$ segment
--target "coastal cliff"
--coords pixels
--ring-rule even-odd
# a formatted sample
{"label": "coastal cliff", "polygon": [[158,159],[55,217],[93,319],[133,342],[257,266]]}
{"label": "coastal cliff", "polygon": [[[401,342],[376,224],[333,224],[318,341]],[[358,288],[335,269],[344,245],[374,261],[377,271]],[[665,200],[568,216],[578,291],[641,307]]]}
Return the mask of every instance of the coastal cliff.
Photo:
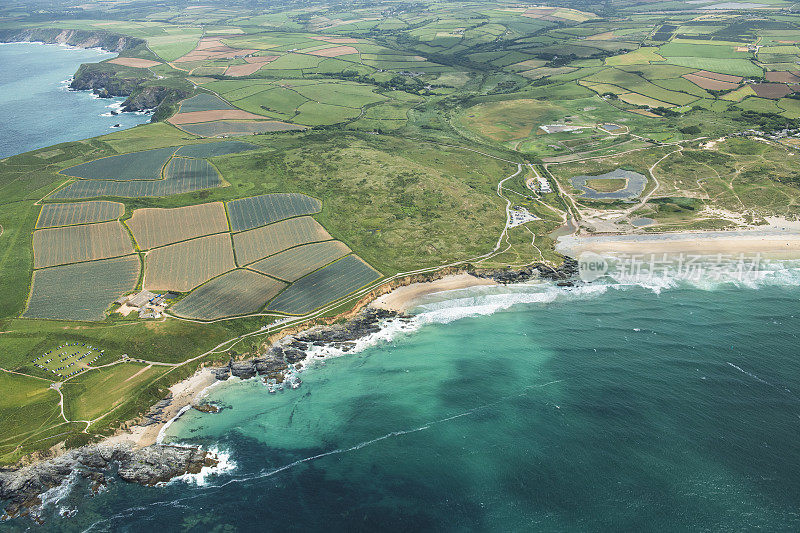
{"label": "coastal cliff", "polygon": [[70,30],[51,28],[38,28],[34,29],[0,29],[0,42],[38,42],[48,44],[64,44],[84,48],[99,48],[111,52],[122,52],[146,44],[144,40],[128,36],[102,31]]}
{"label": "coastal cliff", "polygon": [[[170,116],[174,110],[176,102],[189,96],[193,90],[187,81],[183,87],[168,86],[157,81],[151,72],[145,69],[136,69],[113,64],[107,63],[89,63],[81,65],[70,83],[70,88],[74,90],[88,90],[103,98],[116,97],[127,97],[122,106],[122,112],[133,112],[153,110],[152,122],[160,121]],[[37,42],[47,44],[62,44],[84,48],[100,48],[106,51],[138,56],[152,56],[143,39],[102,31],[72,30],[40,28],[36,29],[0,29],[0,42]]]}
{"label": "coastal cliff", "polygon": [[152,84],[153,80],[152,76],[148,71],[141,69],[131,69],[107,63],[93,63],[81,65],[70,83],[70,88],[76,90],[90,90],[102,98],[115,97],[128,97],[121,107],[124,112],[154,110],[153,122],[165,118],[168,114],[164,112],[176,102],[189,96],[191,92],[188,86],[184,89]]}
{"label": "coastal cliff", "polygon": [[0,500],[4,500],[6,516],[14,517],[36,512],[36,508],[42,503],[42,495],[47,491],[68,482],[74,475],[90,482],[95,491],[107,483],[110,467],[117,466],[117,476],[125,481],[150,486],[166,481],[187,473],[199,473],[203,467],[214,467],[218,462],[214,456],[198,448],[155,445],[139,449],[123,444],[108,446],[100,444],[84,446],[67,452],[54,458],[41,461],[19,469],[0,469]]}

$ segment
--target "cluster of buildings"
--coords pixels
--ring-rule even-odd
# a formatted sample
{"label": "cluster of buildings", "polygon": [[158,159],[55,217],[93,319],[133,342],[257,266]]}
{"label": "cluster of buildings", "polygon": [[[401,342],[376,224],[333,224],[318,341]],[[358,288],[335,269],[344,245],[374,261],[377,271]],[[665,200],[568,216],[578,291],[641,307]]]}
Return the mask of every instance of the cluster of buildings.
{"label": "cluster of buildings", "polygon": [[167,301],[176,297],[172,293],[158,294],[143,290],[138,293],[121,297],[114,302],[122,306],[116,311],[126,316],[133,311],[138,311],[139,318],[146,319],[154,318],[157,319],[162,317],[167,304]]}

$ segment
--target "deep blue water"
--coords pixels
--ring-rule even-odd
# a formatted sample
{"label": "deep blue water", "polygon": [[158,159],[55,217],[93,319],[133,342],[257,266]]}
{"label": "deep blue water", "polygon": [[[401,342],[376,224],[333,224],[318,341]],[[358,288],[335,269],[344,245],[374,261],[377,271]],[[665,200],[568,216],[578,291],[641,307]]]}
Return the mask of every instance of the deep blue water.
{"label": "deep blue water", "polygon": [[101,116],[112,111],[108,106],[122,102],[121,98],[97,99],[88,91],[67,91],[66,83],[82,63],[98,62],[116,56],[96,49],[81,49],[55,45],[45,45],[33,43],[0,44],[0,140],[0,158],[64,142],[83,139],[115,131],[114,124],[120,124],[123,129],[147,122],[149,116],[130,113],[122,113],[116,116]]}
{"label": "deep blue water", "polygon": [[[114,482],[106,492],[88,499],[80,487],[46,510],[47,529],[77,531],[250,531],[279,530],[372,531],[467,530],[526,531],[797,531],[800,527],[800,348],[800,289],[796,286],[673,288],[656,291],[639,287],[620,288],[595,287],[570,291],[547,286],[483,289],[423,305],[416,321],[417,331],[305,370],[301,388],[270,395],[258,381],[226,383],[210,390],[210,397],[225,408],[218,415],[190,411],[168,429],[167,439],[213,446],[228,456],[233,469],[206,476],[200,485],[181,480],[160,488],[146,488]],[[71,519],[52,517],[57,507],[78,510]]]}

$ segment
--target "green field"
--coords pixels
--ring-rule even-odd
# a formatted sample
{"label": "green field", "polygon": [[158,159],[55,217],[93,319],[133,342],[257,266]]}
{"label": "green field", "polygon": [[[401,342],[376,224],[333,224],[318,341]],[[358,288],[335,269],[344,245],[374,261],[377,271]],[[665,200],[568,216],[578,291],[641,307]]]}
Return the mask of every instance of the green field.
{"label": "green field", "polygon": [[117,202],[95,201],[61,204],[43,204],[36,226],[37,229],[49,228],[108,221],[119,218],[124,213],[124,205]]}
{"label": "green field", "polygon": [[155,180],[161,178],[162,169],[176,151],[176,147],[168,147],[126,154],[103,158],[65,169],[61,173],[67,175],[89,180],[97,180],[110,179],[122,181],[129,180]]}
{"label": "green field", "polygon": [[172,290],[182,292],[187,292],[210,279],[236,267],[230,236],[224,233],[188,240],[151,250],[145,258],[145,269],[144,286],[151,290]]}
{"label": "green field", "polygon": [[134,289],[139,278],[140,260],[136,255],[126,257],[79,263],[37,270],[33,275],[33,281],[29,300],[23,316],[29,318],[46,318],[68,320],[102,320],[106,309],[121,295]]}
{"label": "green field", "polygon": [[198,288],[172,308],[172,312],[182,317],[204,320],[210,320],[256,312],[284,288],[287,284],[246,269],[237,269],[214,279]]}
{"label": "green field", "polygon": [[134,250],[128,233],[119,221],[113,221],[94,224],[80,225],[38,230],[33,234],[34,268],[42,268],[85,261],[103,259],[131,254]]}
{"label": "green field", "polygon": [[209,158],[239,153],[259,149],[260,146],[245,142],[239,141],[225,141],[221,142],[198,144],[181,147],[174,155],[187,158]]}
{"label": "green field", "polygon": [[293,193],[279,193],[240,199],[226,203],[226,207],[232,231],[237,232],[246,230],[269,224],[292,217],[317,213],[322,209],[321,201],[306,195]]}
{"label": "green field", "polygon": [[239,266],[247,265],[265,257],[298,245],[327,240],[331,238],[327,231],[317,222],[313,218],[305,216],[282,221],[254,229],[234,234],[233,241],[236,252],[236,261]]}
{"label": "green field", "polygon": [[350,255],[322,269],[316,271],[296,281],[270,303],[269,310],[290,314],[303,314],[318,308],[325,304],[336,300],[380,278],[381,274],[372,268],[355,255]]}
{"label": "green field", "polygon": [[279,253],[252,264],[249,268],[288,282],[292,282],[350,253],[350,249],[343,243],[336,241],[325,241],[327,242],[316,243],[299,246]]}

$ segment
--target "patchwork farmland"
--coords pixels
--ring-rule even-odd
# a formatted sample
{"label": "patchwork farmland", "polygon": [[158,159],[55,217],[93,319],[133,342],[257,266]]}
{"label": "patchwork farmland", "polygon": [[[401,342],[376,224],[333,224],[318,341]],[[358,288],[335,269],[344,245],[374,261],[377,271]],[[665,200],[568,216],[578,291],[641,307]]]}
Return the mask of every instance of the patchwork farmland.
{"label": "patchwork farmland", "polygon": [[91,201],[87,202],[81,202],[43,205],[36,225],[36,229],[50,228],[109,221],[120,218],[124,212],[124,205],[118,202],[98,201]]}
{"label": "patchwork farmland", "polygon": [[42,269],[34,271],[32,286],[27,306],[22,316],[28,318],[41,318],[67,320],[90,321],[102,320],[105,316],[105,312],[112,302],[121,295],[135,289],[140,273],[140,258],[134,255],[124,257],[79,263]]}
{"label": "patchwork farmland", "polygon": [[218,202],[178,208],[165,209],[161,208],[148,208],[135,210],[132,217],[126,223],[131,230],[137,243],[141,249],[145,250],[216,233],[228,232],[228,225],[223,204]]}
{"label": "patchwork farmland", "polygon": [[71,263],[115,257],[126,255],[134,252],[128,233],[118,221],[36,230],[33,236],[34,268],[41,268]]}
{"label": "patchwork farmland", "polygon": [[317,199],[299,193],[277,193],[240,199],[228,202],[226,206],[233,233],[251,229],[296,216],[309,215],[319,212],[323,204]]}
{"label": "patchwork farmland", "polygon": [[206,320],[211,320],[257,312],[267,302],[280,292],[287,284],[247,269],[237,269],[222,275],[199,287],[173,307],[172,311],[178,316],[195,319]]}
{"label": "patchwork farmland", "polygon": [[237,263],[241,266],[247,265],[265,257],[298,245],[331,239],[330,235],[320,224],[310,217],[300,217],[282,221],[266,226],[234,234],[233,239]]}
{"label": "patchwork farmland", "polygon": [[223,273],[236,268],[230,235],[225,233],[201,237],[154,249],[147,253],[145,260],[145,270],[144,287],[151,290],[172,290],[187,292],[208,280]]}
{"label": "patchwork farmland", "polygon": [[289,249],[252,264],[249,268],[282,280],[292,282],[352,252],[345,244],[339,241],[326,241],[324,242],[308,244]]}
{"label": "patchwork farmland", "polygon": [[183,146],[177,146],[106,157],[65,169],[60,172],[80,179],[52,193],[48,199],[78,199],[104,197],[142,198],[167,196],[218,187],[223,183],[218,172],[205,158],[234,154],[259,148],[253,144],[236,141],[227,141],[217,143]]}
{"label": "patchwork farmland", "polygon": [[87,180],[114,180],[119,181],[142,180],[156,180],[161,178],[163,168],[172,157],[178,147],[168,147],[163,148],[106,157],[68,168],[59,173],[66,175]]}
{"label": "patchwork farmland", "polygon": [[298,315],[307,313],[329,302],[334,301],[380,278],[381,274],[375,270],[358,257],[353,255],[349,255],[296,281],[272,301],[269,306],[269,310]]}

